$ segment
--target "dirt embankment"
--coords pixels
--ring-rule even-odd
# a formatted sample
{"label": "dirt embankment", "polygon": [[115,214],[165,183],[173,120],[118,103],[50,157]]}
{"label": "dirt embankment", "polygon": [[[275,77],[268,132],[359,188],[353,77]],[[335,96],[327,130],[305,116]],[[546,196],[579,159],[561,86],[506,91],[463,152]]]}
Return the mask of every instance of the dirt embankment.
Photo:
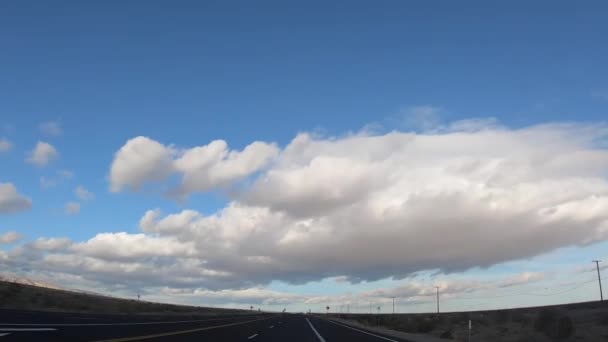
{"label": "dirt embankment", "polygon": [[239,310],[166,304],[134,300],[116,298],[99,295],[47,288],[10,282],[0,281],[0,308],[5,309],[33,310],[42,311],[62,311],[71,312],[121,314],[140,314],[144,313],[159,314],[194,315],[200,316],[248,313],[244,310]]}

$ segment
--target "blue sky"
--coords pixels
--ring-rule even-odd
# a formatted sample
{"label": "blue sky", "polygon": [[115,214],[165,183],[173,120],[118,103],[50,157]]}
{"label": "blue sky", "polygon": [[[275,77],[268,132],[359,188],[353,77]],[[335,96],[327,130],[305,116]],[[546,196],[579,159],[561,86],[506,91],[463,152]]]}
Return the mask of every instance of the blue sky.
{"label": "blue sky", "polygon": [[[482,1],[413,3],[392,1],[370,2],[354,1],[291,3],[278,1],[184,2],[106,2],[98,4],[71,2],[45,3],[29,1],[2,5],[0,17],[0,137],[13,146],[0,154],[0,182],[14,184],[18,193],[31,199],[31,208],[0,216],[0,232],[17,231],[23,239],[2,247],[5,252],[41,237],[66,237],[76,244],[105,232],[141,233],[139,222],[146,211],[159,208],[164,216],[190,209],[210,216],[234,202],[252,202],[233,194],[280,169],[266,166],[208,188],[189,191],[186,199],[176,200],[162,194],[181,180],[181,172],[148,183],[137,191],[110,192],[115,155],[131,139],[142,135],[169,148],[185,150],[221,139],[228,143],[228,151],[241,151],[256,140],[276,145],[278,157],[299,133],[307,132],[321,141],[340,141],[352,134],[382,136],[393,131],[441,136],[460,130],[449,125],[473,118],[495,118],[484,122],[483,130],[516,132],[543,124],[569,122],[579,126],[564,133],[564,141],[578,140],[582,127],[604,128],[608,106],[608,49],[606,45],[608,5],[597,0],[578,4],[556,1],[492,3]],[[599,229],[590,233],[591,247],[576,248],[589,242],[569,240],[507,257],[461,273],[476,262],[459,264],[446,279],[463,276],[478,279],[489,273],[506,277],[533,269],[537,271],[564,262],[576,269],[577,259],[586,264],[606,247]],[[291,270],[266,273],[255,287],[294,293],[335,294],[398,286],[402,281],[386,280],[390,273],[383,273],[381,280],[352,284],[321,279],[340,275],[340,269],[315,269],[300,275],[313,283],[293,285]],[[36,166],[24,161],[39,141],[51,144],[59,155],[46,165]],[[570,176],[607,182],[608,169],[601,162],[595,169],[569,171]],[[567,148],[603,153],[604,132],[594,132],[592,141]],[[44,273],[30,265],[14,263],[5,265],[6,272]],[[80,200],[73,192],[79,184],[95,195],[93,200]],[[422,271],[431,273],[437,264],[424,261],[433,267],[408,265],[398,272]],[[81,204],[77,215],[67,215],[64,208],[69,201]],[[273,210],[277,209],[256,189],[255,197]],[[59,131],[45,133],[41,126],[51,122]],[[96,287],[91,277],[83,277],[82,286]],[[48,188],[41,185],[41,176],[56,183]],[[527,260],[536,255],[542,256],[527,264],[512,260]],[[585,199],[589,190],[574,189]],[[206,288],[209,284],[202,279],[195,287]],[[62,282],[50,272],[43,276]],[[497,159],[511,154],[497,151]],[[600,190],[592,194],[604,198]],[[227,299],[223,304],[238,305]]]}

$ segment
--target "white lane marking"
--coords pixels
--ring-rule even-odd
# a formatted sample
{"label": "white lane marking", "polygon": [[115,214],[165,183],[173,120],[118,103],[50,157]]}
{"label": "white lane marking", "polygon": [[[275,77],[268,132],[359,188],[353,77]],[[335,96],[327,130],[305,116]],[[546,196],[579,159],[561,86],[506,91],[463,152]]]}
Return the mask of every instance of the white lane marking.
{"label": "white lane marking", "polygon": [[14,332],[33,331],[54,331],[57,329],[51,328],[8,328],[0,327],[0,332]]}
{"label": "white lane marking", "polygon": [[196,322],[204,322],[230,319],[239,317],[228,317],[226,318],[220,318],[200,320],[169,321],[157,321],[140,322],[122,323],[50,323],[46,324],[42,323],[31,324],[25,323],[0,323],[0,326],[4,325],[5,326],[53,326],[57,327],[72,326],[117,326],[140,325],[163,324],[193,323]]}
{"label": "white lane marking", "polygon": [[205,331],[222,328],[240,325],[247,324],[253,322],[271,319],[267,317],[268,318],[260,318],[252,320],[241,322],[225,324],[215,326],[198,328],[178,331],[173,331],[149,335],[136,336],[130,337],[114,338],[95,341],[90,342],[120,342],[133,341],[148,340],[157,338],[177,335],[190,334],[196,332]]}
{"label": "white lane marking", "polygon": [[371,333],[358,329],[342,324],[335,322],[331,320],[325,320],[328,322],[345,327],[368,335],[372,336],[389,341],[394,342],[400,342],[396,340],[395,340]]}
{"label": "white lane marking", "polygon": [[325,340],[314,327],[307,317],[306,320],[313,331],[321,342],[326,342]]}
{"label": "white lane marking", "polygon": [[258,334],[256,334],[249,336],[248,339],[252,339],[258,336]]}
{"label": "white lane marking", "polygon": [[268,327],[271,329],[274,328],[274,325],[272,325]]}
{"label": "white lane marking", "polygon": [[11,334],[9,333],[0,333],[0,337],[6,336]]}

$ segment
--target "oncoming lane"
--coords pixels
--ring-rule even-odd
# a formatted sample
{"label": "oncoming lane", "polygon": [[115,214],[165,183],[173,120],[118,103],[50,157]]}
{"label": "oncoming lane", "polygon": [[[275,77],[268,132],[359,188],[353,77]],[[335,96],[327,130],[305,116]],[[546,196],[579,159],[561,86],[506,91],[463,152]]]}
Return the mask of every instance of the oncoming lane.
{"label": "oncoming lane", "polygon": [[165,342],[170,341],[227,341],[272,342],[286,341],[295,342],[331,342],[336,341],[387,342],[402,342],[406,340],[384,336],[320,317],[290,314],[265,314],[258,315],[212,318],[205,320],[187,320],[163,321],[158,319],[145,322],[143,317],[137,317],[135,322],[119,320],[110,323],[106,320],[94,321],[94,317],[89,317],[90,323],[63,322],[59,323],[43,323],[39,321],[35,323],[0,323],[0,342],[21,341],[32,341],[117,342],[140,341]]}
{"label": "oncoming lane", "polygon": [[[208,330],[217,330],[238,332],[245,330],[255,330],[262,327],[257,323],[273,318],[271,314],[230,316],[191,320],[167,320],[167,316],[162,320],[157,317],[138,316],[108,317],[100,315],[98,319],[92,315],[87,315],[89,323],[76,323],[72,320],[53,318],[50,324],[47,320],[50,316],[41,312],[39,316],[34,311],[28,314],[31,323],[26,323],[24,317],[17,320],[3,319],[0,323],[0,342],[19,341],[122,341],[154,340],[165,337],[173,337],[166,340],[186,340],[187,336]],[[232,328],[238,326],[246,326],[247,328]]]}

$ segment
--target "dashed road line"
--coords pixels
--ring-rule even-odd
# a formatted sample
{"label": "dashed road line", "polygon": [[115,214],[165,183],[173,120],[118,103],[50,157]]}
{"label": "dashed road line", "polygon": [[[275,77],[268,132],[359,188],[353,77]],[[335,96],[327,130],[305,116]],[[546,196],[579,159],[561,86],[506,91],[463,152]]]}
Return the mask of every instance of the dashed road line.
{"label": "dashed road line", "polygon": [[254,334],[248,337],[248,339],[252,339],[258,336],[257,332],[256,334]]}
{"label": "dashed road line", "polygon": [[9,333],[0,333],[0,337],[6,336],[11,334]]}
{"label": "dashed road line", "polygon": [[138,336],[121,338],[114,338],[95,341],[98,342],[120,342],[131,341],[142,340],[161,337],[171,336],[185,334],[196,332],[209,330],[245,324],[257,321],[269,319],[267,318],[262,318],[258,319],[241,322],[226,324],[215,326],[199,328],[185,330],[175,331],[164,333],[155,334]]}
{"label": "dashed road line", "polygon": [[325,340],[319,333],[312,324],[308,318],[306,318],[306,320],[313,331],[316,335],[319,340],[319,341],[323,342],[327,342]]}
{"label": "dashed road line", "polygon": [[274,325],[269,326],[270,329],[273,329],[274,327]]}
{"label": "dashed road line", "polygon": [[358,329],[342,324],[335,322],[331,320],[325,320],[328,322],[344,327],[372,336],[388,341],[393,342],[400,342],[396,340],[395,340],[371,333],[368,332],[363,330]]}

